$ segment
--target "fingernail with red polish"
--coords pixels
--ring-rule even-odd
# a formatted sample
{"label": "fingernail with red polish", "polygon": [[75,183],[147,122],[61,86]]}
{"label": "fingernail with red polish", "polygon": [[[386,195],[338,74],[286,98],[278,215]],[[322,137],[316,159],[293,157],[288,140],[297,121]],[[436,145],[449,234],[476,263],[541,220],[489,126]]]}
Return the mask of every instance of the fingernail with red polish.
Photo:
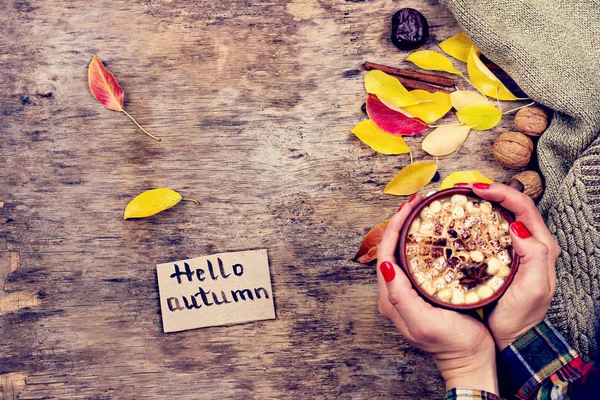
{"label": "fingernail with red polish", "polygon": [[394,267],[392,263],[386,261],[386,262],[381,263],[380,268],[382,274],[386,282],[391,282],[395,277],[395,272]]}
{"label": "fingernail with red polish", "polygon": [[418,193],[416,193],[412,195],[408,201],[409,203],[413,202],[414,199],[415,201],[417,194]]}
{"label": "fingernail with red polish", "polygon": [[524,226],[522,222],[518,221],[515,222],[511,223],[510,228],[513,233],[518,237],[522,239],[526,239],[532,236],[528,229]]}
{"label": "fingernail with red polish", "polygon": [[490,188],[490,184],[481,182],[477,182],[473,184],[473,186],[474,188],[482,190],[486,190]]}
{"label": "fingernail with red polish", "polygon": [[402,203],[398,209],[397,212],[400,212],[402,209],[407,203],[405,202],[406,203]]}
{"label": "fingernail with red polish", "polygon": [[461,182],[457,183],[455,183],[454,186],[460,187],[464,187],[469,185],[469,183]]}

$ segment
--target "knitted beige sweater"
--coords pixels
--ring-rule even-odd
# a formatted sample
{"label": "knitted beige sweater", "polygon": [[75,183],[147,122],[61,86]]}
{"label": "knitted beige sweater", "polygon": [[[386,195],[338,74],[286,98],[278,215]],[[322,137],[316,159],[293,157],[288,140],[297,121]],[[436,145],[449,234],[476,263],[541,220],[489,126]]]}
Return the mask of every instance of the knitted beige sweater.
{"label": "knitted beige sweater", "polygon": [[600,260],[600,6],[600,0],[440,0],[453,12],[459,23],[484,54],[504,69],[532,99],[555,110],[552,123],[540,139],[537,150],[540,169],[545,179],[546,191],[538,207],[562,250],[557,265],[557,291],[548,317],[584,357],[600,357],[600,289],[599,282]]}

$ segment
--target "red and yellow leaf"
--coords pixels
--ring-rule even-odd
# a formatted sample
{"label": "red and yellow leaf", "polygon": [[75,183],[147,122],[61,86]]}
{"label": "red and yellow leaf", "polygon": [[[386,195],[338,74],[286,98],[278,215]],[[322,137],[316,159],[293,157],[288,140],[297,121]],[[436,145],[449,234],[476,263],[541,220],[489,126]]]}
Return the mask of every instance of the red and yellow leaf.
{"label": "red and yellow leaf", "polygon": [[377,96],[370,94],[367,100],[366,105],[367,113],[372,122],[380,129],[388,134],[397,135],[405,135],[412,136],[420,134],[429,129],[427,123],[420,119],[409,116],[406,113],[392,109],[385,105]]}
{"label": "red and yellow leaf", "polygon": [[117,111],[123,111],[123,103],[124,93],[113,74],[106,69],[100,59],[94,55],[92,60],[89,65],[88,70],[88,81],[90,90],[95,99],[106,108]]}
{"label": "red and yellow leaf", "polygon": [[97,101],[108,109],[122,112],[126,115],[146,134],[156,140],[160,141],[161,139],[152,135],[143,128],[123,107],[124,93],[113,74],[106,69],[100,59],[94,55],[88,67],[88,82],[90,90],[93,96]]}
{"label": "red and yellow leaf", "polygon": [[363,240],[354,260],[360,263],[367,263],[372,261],[377,258],[377,253],[379,245],[383,237],[383,234],[389,222],[389,220],[381,223],[371,229]]}

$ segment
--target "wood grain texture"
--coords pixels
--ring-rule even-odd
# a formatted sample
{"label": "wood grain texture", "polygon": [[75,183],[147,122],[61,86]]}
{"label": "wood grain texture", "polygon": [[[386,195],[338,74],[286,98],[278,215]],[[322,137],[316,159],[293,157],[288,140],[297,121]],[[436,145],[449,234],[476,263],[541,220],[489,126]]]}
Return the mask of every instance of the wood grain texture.
{"label": "wood grain texture", "polygon": [[[444,384],[430,358],[409,344],[378,312],[375,267],[350,262],[366,231],[392,214],[403,199],[381,193],[386,184],[408,161],[408,156],[384,156],[373,152],[348,132],[364,116],[359,109],[365,98],[360,65],[366,60],[401,67],[407,54],[399,52],[389,41],[389,19],[399,6],[421,9],[430,21],[431,35],[426,48],[460,31],[450,13],[431,1],[360,1],[306,0],[274,1],[222,0],[213,1],[129,0],[9,0],[0,2],[0,112],[0,249],[4,272],[7,257],[20,254],[19,268],[5,275],[9,292],[36,294],[39,301],[0,315],[0,374],[27,374],[26,386],[18,394],[20,399],[65,398],[256,398],[440,398]],[[155,264],[214,253],[267,247],[269,251],[277,320],[169,334],[161,332]],[[492,179],[504,181],[512,174],[494,162],[491,152],[493,140],[504,129],[512,128],[511,116],[492,132],[473,132],[459,151],[440,160],[440,175],[463,169],[476,169]],[[125,91],[125,108],[163,142],[149,139],[121,113],[106,110],[93,99],[87,87],[87,65],[95,53],[115,75]],[[149,219],[122,221],[123,208],[134,195],[153,187],[170,187],[202,204],[184,203]],[[417,139],[408,139],[417,159],[426,159]],[[2,389],[6,399],[18,392]]]}

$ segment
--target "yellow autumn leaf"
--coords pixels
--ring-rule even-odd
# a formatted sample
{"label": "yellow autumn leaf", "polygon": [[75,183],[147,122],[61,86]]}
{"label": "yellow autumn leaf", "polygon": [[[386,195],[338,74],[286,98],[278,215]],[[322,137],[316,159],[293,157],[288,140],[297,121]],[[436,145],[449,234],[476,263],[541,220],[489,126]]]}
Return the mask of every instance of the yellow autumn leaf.
{"label": "yellow autumn leaf", "polygon": [[442,156],[447,155],[457,150],[466,139],[471,129],[470,127],[462,125],[449,125],[445,126],[440,126],[430,133],[422,142],[422,149],[431,155],[436,156]]}
{"label": "yellow autumn leaf", "polygon": [[480,59],[474,46],[470,50],[467,62],[467,68],[470,80],[484,95],[500,100],[515,100],[518,98],[509,91],[506,87],[485,65]]}
{"label": "yellow autumn leaf", "polygon": [[480,309],[475,310],[477,314],[478,314],[482,321],[484,318],[484,309],[482,308],[478,308]]}
{"label": "yellow autumn leaf", "polygon": [[470,50],[473,45],[474,47],[473,43],[464,31],[443,41],[439,43],[439,47],[447,54],[461,61],[466,63],[468,59]]}
{"label": "yellow autumn leaf", "polygon": [[502,111],[493,105],[491,104],[471,104],[463,107],[455,113],[461,123],[470,127],[475,130],[487,130],[496,126],[500,121],[502,117]]}
{"label": "yellow autumn leaf", "polygon": [[445,178],[442,182],[440,189],[441,190],[447,189],[453,187],[457,183],[468,183],[475,182],[492,183],[493,181],[477,171],[472,170],[470,171],[459,171],[452,173]]}
{"label": "yellow autumn leaf", "polygon": [[127,205],[124,214],[124,219],[137,218],[142,218],[151,216],[172,207],[177,204],[182,200],[182,196],[177,192],[168,188],[158,188],[143,192],[130,201]]}
{"label": "yellow autumn leaf", "polygon": [[388,134],[376,127],[374,123],[370,120],[365,120],[358,123],[351,131],[355,135],[364,143],[371,147],[374,151],[384,154],[400,154],[409,153],[410,149],[401,136]]}
{"label": "yellow autumn leaf", "polygon": [[437,164],[425,162],[415,162],[403,168],[387,185],[384,190],[384,193],[395,195],[407,195],[414,194],[428,184],[434,176],[437,169]]}
{"label": "yellow autumn leaf", "polygon": [[402,85],[398,79],[379,70],[373,70],[365,74],[364,82],[367,93],[376,95],[380,100],[388,102],[398,107],[404,107],[418,104],[419,100],[415,97]]}
{"label": "yellow autumn leaf", "polygon": [[440,53],[430,50],[420,50],[422,51],[417,51],[409,55],[406,60],[412,62],[419,67],[426,70],[441,71],[463,76],[462,72],[455,68],[450,60]]}
{"label": "yellow autumn leaf", "polygon": [[474,91],[462,90],[456,90],[449,95],[452,106],[458,111],[463,107],[470,104],[489,104],[493,105],[493,103],[484,96],[479,93]]}
{"label": "yellow autumn leaf", "polygon": [[407,112],[413,116],[421,119],[427,123],[430,124],[442,118],[452,107],[449,95],[441,92],[436,92],[432,93],[424,90],[414,90],[409,92],[422,102],[413,106],[404,107],[403,110]]}

